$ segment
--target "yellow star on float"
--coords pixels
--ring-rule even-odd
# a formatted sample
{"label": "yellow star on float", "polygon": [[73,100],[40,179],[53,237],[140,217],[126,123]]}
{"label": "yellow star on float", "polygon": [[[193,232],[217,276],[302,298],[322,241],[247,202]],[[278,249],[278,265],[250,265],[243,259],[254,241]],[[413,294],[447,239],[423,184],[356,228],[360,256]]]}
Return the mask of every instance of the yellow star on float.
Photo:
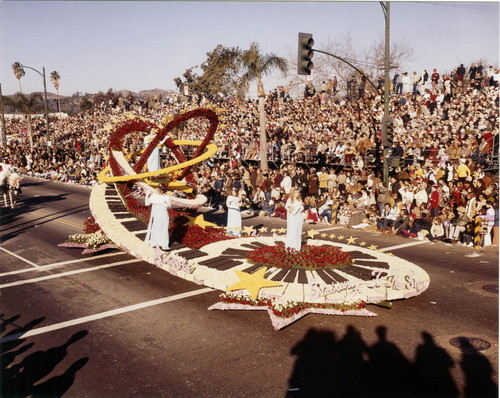
{"label": "yellow star on float", "polygon": [[284,228],[280,228],[278,231],[278,232],[284,234],[282,233],[286,233],[286,229]]}
{"label": "yellow star on float", "polygon": [[351,236],[348,240],[347,238],[347,243],[350,244],[354,244],[357,239],[357,238]]}
{"label": "yellow star on float", "polygon": [[271,231],[271,233],[277,233],[278,229],[274,228],[272,228]]}
{"label": "yellow star on float", "polygon": [[327,234],[326,233],[322,233],[321,236],[322,238],[326,238],[327,236]]}
{"label": "yellow star on float", "polygon": [[364,246],[368,243],[364,241],[363,241],[359,243],[360,246]]}
{"label": "yellow star on float", "polygon": [[259,230],[259,232],[263,233],[268,231],[268,228],[266,227],[261,227]]}
{"label": "yellow star on float", "polygon": [[331,234],[328,236],[332,239],[336,238],[336,235],[335,234]]}
{"label": "yellow star on float", "polygon": [[271,280],[265,279],[264,275],[268,268],[264,267],[251,274],[238,270],[234,270],[237,276],[241,280],[226,289],[229,291],[242,290],[247,290],[253,300],[257,299],[260,289],[268,287],[275,287],[282,286],[282,284]]}
{"label": "yellow star on float", "polygon": [[217,225],[216,224],[205,221],[204,216],[205,215],[201,214],[195,217],[188,217],[189,221],[185,224],[183,225],[188,225],[195,224],[203,228],[204,229],[207,227],[217,227]]}
{"label": "yellow star on float", "polygon": [[316,235],[319,233],[315,230],[310,230],[308,231],[307,232],[307,236],[313,239],[314,239],[315,235]]}
{"label": "yellow star on float", "polygon": [[249,227],[244,227],[243,229],[243,233],[245,233],[249,235],[251,235],[254,231],[254,230],[253,226],[247,226]]}
{"label": "yellow star on float", "polygon": [[373,250],[377,250],[377,247],[379,246],[373,245],[372,245],[368,247],[368,249]]}
{"label": "yellow star on float", "polygon": [[343,235],[339,235],[337,238],[340,240],[343,240],[344,238],[344,236]]}

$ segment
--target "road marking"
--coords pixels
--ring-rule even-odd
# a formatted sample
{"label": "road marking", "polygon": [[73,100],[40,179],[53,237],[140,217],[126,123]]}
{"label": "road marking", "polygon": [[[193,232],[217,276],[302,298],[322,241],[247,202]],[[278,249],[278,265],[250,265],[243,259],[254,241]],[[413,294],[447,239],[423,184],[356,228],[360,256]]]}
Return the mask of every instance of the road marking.
{"label": "road marking", "polygon": [[425,244],[429,243],[429,241],[424,241],[426,240],[422,241],[415,241],[399,245],[387,247],[385,248],[379,249],[379,251],[383,252],[388,251],[395,250],[403,248]]}
{"label": "road marking", "polygon": [[19,339],[33,336],[85,323],[133,311],[182,299],[215,291],[209,287],[200,289],[175,295],[128,306],[107,311],[96,314],[75,319],[68,321],[62,322],[47,326],[38,328],[31,330],[6,336],[0,339],[0,344]]}
{"label": "road marking", "polygon": [[38,267],[40,266],[18,255],[17,254],[10,251],[4,248],[0,247],[0,249],[4,251],[12,256],[13,256],[21,260],[22,261],[27,263],[33,266],[34,267]]}
{"label": "road marking", "polygon": [[59,218],[63,216],[62,215],[56,216],[52,216],[48,214],[42,212],[36,211],[32,211],[31,213],[41,216],[44,218],[48,218],[52,220],[78,228],[82,229],[83,228],[81,224],[77,224],[69,221],[62,220]]}
{"label": "road marking", "polygon": [[92,261],[97,259],[126,254],[128,253],[121,251],[119,252],[111,253],[82,258],[81,259],[71,260],[55,263],[39,266],[36,268],[29,268],[12,271],[0,273],[0,277],[28,272],[39,271],[45,271],[45,270],[65,265],[69,265],[82,262],[88,261]]}
{"label": "road marking", "polygon": [[65,276],[73,275],[81,273],[89,272],[102,269],[118,266],[135,262],[140,262],[144,260],[138,259],[132,259],[119,262],[107,264],[102,265],[89,268],[82,269],[55,274],[26,280],[22,280],[14,282],[2,284],[0,285],[0,289],[32,283],[53,279]]}

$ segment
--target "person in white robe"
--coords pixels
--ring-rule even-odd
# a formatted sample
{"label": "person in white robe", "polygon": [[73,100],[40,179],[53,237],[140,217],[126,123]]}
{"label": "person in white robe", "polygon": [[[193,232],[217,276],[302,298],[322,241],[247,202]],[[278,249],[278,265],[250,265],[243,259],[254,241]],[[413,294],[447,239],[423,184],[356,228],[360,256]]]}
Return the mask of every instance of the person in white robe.
{"label": "person in white robe", "polygon": [[169,195],[163,194],[159,188],[155,192],[150,191],[146,194],[145,205],[151,205],[151,213],[146,235],[145,242],[154,247],[159,247],[164,250],[169,250],[169,218],[168,209],[171,208],[171,200]]}
{"label": "person in white robe", "polygon": [[[161,166],[160,151],[158,144],[153,150],[147,160],[147,167],[148,171],[155,171],[160,170]],[[150,135],[145,138],[145,145],[147,145],[152,142],[155,137],[156,134],[154,134],[155,130],[153,130],[153,131]]]}
{"label": "person in white robe", "polygon": [[303,215],[304,208],[299,191],[292,190],[288,199],[285,205],[285,209],[287,210],[287,232],[285,246],[288,249],[299,251],[301,250],[302,234],[304,218],[304,213]]}
{"label": "person in white robe", "polygon": [[226,201],[226,205],[228,209],[227,218],[227,233],[233,235],[237,236],[241,236],[242,224],[241,211],[240,209],[242,202],[237,189],[233,188],[230,195],[228,195]]}

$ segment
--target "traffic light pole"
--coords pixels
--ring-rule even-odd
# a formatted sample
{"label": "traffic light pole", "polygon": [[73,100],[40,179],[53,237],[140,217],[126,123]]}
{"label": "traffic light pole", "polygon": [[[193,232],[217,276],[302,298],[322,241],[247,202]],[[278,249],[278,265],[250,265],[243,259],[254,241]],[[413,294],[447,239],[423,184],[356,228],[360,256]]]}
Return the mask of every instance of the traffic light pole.
{"label": "traffic light pole", "polygon": [[[380,93],[380,91],[375,85],[362,71],[352,64],[344,59],[336,55],[320,50],[312,49],[312,51],[320,53],[336,58],[350,66],[363,76],[366,80],[375,90],[375,91]],[[376,166],[378,170],[380,165],[380,160],[379,156],[380,152],[379,149],[381,145],[377,129],[374,121],[374,139],[376,147],[376,155],[377,153]],[[384,163],[383,170],[387,170],[385,148],[383,154]],[[382,142],[386,141],[384,136]],[[387,182],[387,179],[385,177],[384,182]],[[386,107],[384,103],[384,113]],[[382,134],[384,134],[384,129],[382,129]]]}
{"label": "traffic light pole", "polygon": [[378,92],[379,90],[375,85],[362,71],[352,64],[344,59],[338,56],[321,50],[313,49],[312,50],[312,51],[324,54],[335,58],[347,64],[357,71],[359,73],[371,84],[374,89]]}
{"label": "traffic light pole", "polygon": [[[384,3],[380,3],[384,11],[385,19],[385,51],[384,68],[385,72],[384,77],[384,120],[387,120],[389,118],[390,108],[389,110],[390,100],[390,2],[388,1]],[[389,169],[388,160],[388,153],[389,149],[384,146],[383,153],[383,181],[387,186],[388,182]],[[383,129],[383,133],[382,142],[386,142],[385,129]]]}
{"label": "traffic light pole", "polygon": [[[390,1],[380,2],[385,16],[385,39],[384,76],[384,116],[381,123],[383,151],[383,181],[387,186],[389,173],[388,156],[389,149],[387,146],[387,125],[392,123],[389,116],[390,111],[389,107],[390,103]],[[380,93],[380,91],[375,85],[362,71],[352,64],[339,56],[320,50],[313,48],[314,42],[311,34],[299,33],[298,60],[298,74],[303,75],[309,75],[313,66],[311,59],[312,57],[311,52],[321,53],[335,58],[345,63],[351,67],[364,77],[369,84],[375,89],[375,91]],[[380,160],[378,156],[380,146],[380,141],[375,128],[375,141],[377,148],[377,165],[380,165]],[[390,134],[392,141],[392,131]]]}

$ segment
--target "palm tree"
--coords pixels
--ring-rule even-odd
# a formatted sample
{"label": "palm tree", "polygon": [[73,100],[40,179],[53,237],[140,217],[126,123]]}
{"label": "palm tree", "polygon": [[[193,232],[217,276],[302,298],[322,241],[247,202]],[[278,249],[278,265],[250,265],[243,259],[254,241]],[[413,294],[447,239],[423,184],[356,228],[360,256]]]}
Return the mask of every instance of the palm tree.
{"label": "palm tree", "polygon": [[59,117],[60,119],[60,110],[59,91],[59,86],[60,76],[58,72],[56,71],[52,71],[54,72],[51,72],[50,78],[53,84],[53,85],[57,92],[57,101]]}
{"label": "palm tree", "polygon": [[242,87],[248,87],[249,83],[255,80],[257,81],[257,88],[259,103],[260,147],[260,151],[261,169],[266,173],[268,169],[267,154],[266,119],[265,108],[265,94],[262,77],[270,73],[275,69],[285,74],[287,70],[287,60],[272,53],[266,54],[261,54],[259,48],[258,43],[253,42],[250,46],[249,50],[244,51],[241,57],[240,65],[244,73],[242,77]]}
{"label": "palm tree", "polygon": [[14,74],[19,81],[20,94],[21,92],[22,94],[21,83],[21,79],[25,74],[24,68],[20,62],[14,62],[16,63],[12,64],[12,69]]}

